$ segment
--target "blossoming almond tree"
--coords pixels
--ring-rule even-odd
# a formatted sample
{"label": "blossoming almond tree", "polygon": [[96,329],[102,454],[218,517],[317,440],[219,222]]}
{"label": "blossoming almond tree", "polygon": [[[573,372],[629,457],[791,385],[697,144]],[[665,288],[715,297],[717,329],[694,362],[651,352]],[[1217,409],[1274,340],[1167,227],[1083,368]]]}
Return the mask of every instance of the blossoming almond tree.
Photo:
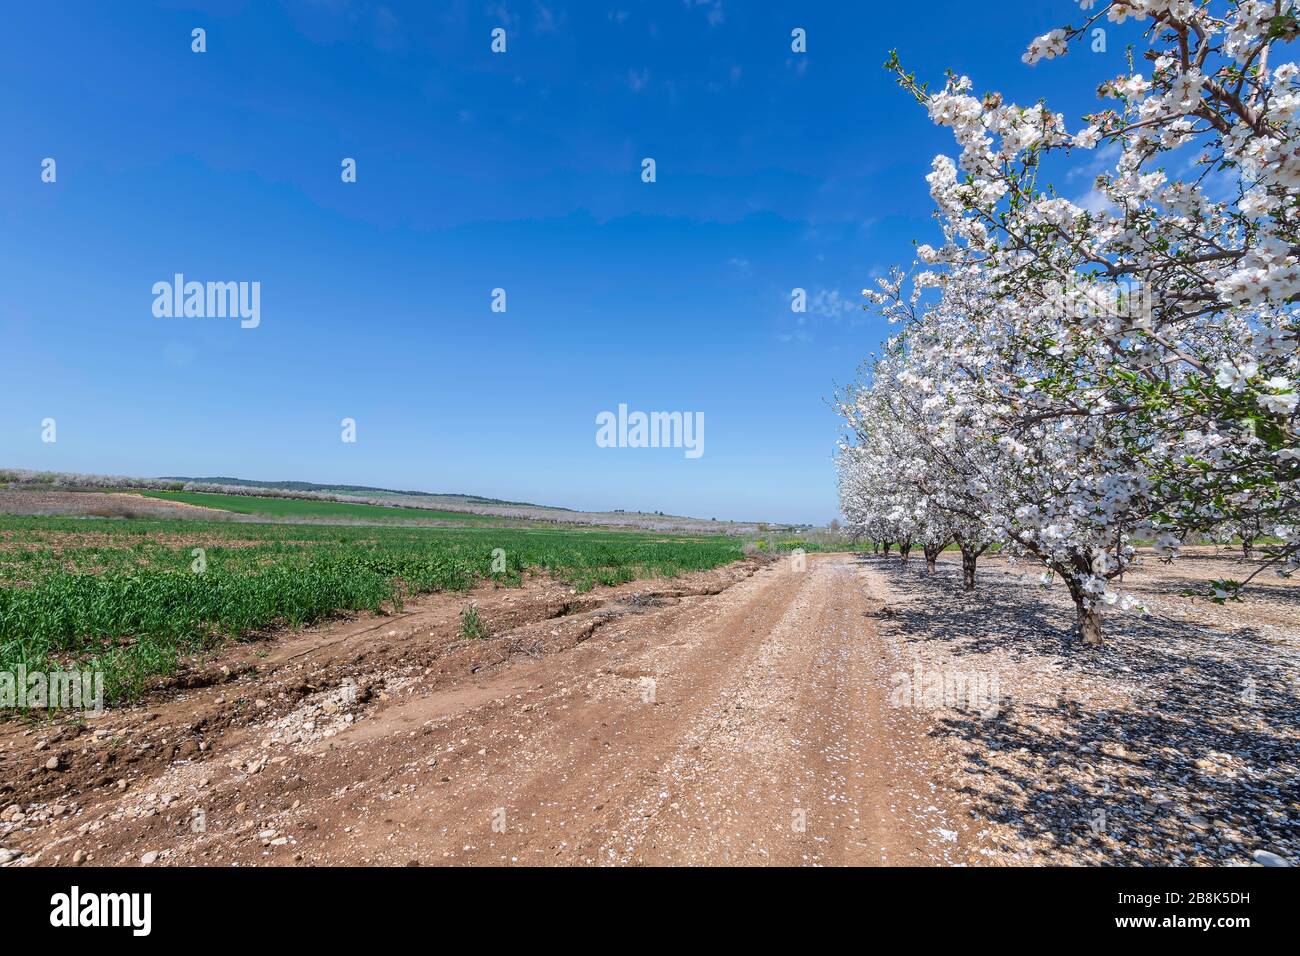
{"label": "blossoming almond tree", "polygon": [[[944,486],[926,452],[926,448],[911,431],[912,421],[898,412],[891,393],[896,384],[889,378],[893,364],[881,361],[867,371],[877,382],[876,386],[854,385],[837,398],[838,408],[851,427],[853,442],[844,444],[839,462],[842,511],[853,515],[859,527],[890,543],[899,541],[902,558],[913,540],[921,542],[928,572],[934,572],[939,554],[955,540],[954,514],[949,510]],[[889,387],[880,387],[881,376]]]}
{"label": "blossoming almond tree", "polygon": [[[1300,383],[1296,300],[1300,293],[1300,138],[1296,136],[1300,69],[1281,58],[1300,29],[1293,6],[1258,0],[1119,0],[1098,5],[1084,24],[1051,32],[1030,44],[1027,63],[1062,55],[1103,16],[1119,23],[1131,18],[1146,25],[1142,69],[1103,82],[1098,93],[1114,105],[1091,115],[1074,135],[1043,103],[1020,108],[995,93],[976,98],[969,78],[951,76],[942,91],[932,94],[892,58],[889,64],[939,124],[952,128],[961,151],[958,161],[939,155],[928,177],[945,241],[918,250],[933,272],[920,278],[941,298],[959,300],[975,288],[987,302],[965,312],[976,357],[985,331],[996,330],[996,352],[982,369],[966,359],[950,373],[994,397],[994,413],[971,427],[999,443],[1012,472],[1045,463],[1042,452],[1060,449],[1076,472],[1035,488],[1046,497],[989,520],[1033,553],[1046,549],[1053,563],[1074,567],[1071,590],[1096,588],[1083,569],[1106,526],[1117,535],[1102,551],[1123,570],[1126,536],[1139,526],[1158,534],[1158,547],[1171,556],[1187,535],[1235,524],[1257,523],[1275,539],[1265,564],[1294,568],[1300,548],[1300,449],[1296,409]],[[1063,198],[1039,181],[1098,150],[1114,160],[1087,201]],[[1069,540],[1086,512],[1084,548],[1057,552],[1047,539],[1062,533]],[[954,306],[942,323],[959,332],[963,320]],[[1232,596],[1239,582],[1219,582],[1219,597]]]}
{"label": "blossoming almond tree", "polygon": [[[908,454],[905,424],[890,415],[887,406],[875,402],[872,393],[864,392],[857,395],[864,401],[859,411],[857,443],[842,446],[839,461],[841,509],[848,521],[872,540],[883,542],[886,557],[892,545],[897,542],[901,561],[906,564],[914,539],[924,537],[926,530],[924,507],[912,476],[915,466]],[[861,440],[868,429],[871,440]]]}
{"label": "blossoming almond tree", "polygon": [[[1090,339],[1067,340],[1047,350],[1042,344],[1060,338],[1060,312],[1034,309],[1007,297],[979,266],[966,266],[920,276],[910,298],[901,296],[903,277],[896,274],[872,295],[890,318],[905,325],[872,368],[870,379],[841,399],[840,409],[858,437],[860,459],[877,460],[876,469],[908,480],[914,495],[946,513],[947,533],[961,535],[972,585],[975,557],[994,540],[1036,559],[1063,579],[1076,604],[1078,632],[1085,644],[1101,641],[1101,608],[1134,604],[1112,583],[1133,561],[1132,535],[1150,529],[1162,506],[1141,453],[1146,440],[1138,419],[1103,414],[1108,398],[1097,369],[1105,364],[1104,347]],[[1072,388],[1068,407],[1050,382],[1068,371]],[[921,288],[934,285],[941,295],[929,305],[921,304]],[[874,476],[868,487],[879,489],[882,479]]]}

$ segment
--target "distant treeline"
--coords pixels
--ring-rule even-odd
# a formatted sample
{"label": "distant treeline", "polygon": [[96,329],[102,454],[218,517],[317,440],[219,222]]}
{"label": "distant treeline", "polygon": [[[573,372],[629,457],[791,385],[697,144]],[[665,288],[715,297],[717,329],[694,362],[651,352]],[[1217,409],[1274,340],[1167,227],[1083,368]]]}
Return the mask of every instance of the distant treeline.
{"label": "distant treeline", "polygon": [[[329,501],[397,507],[426,508],[436,510],[455,510],[455,503],[439,499],[438,504],[406,500],[406,494],[373,489],[369,495],[346,494],[323,490],[300,490],[274,485],[262,485],[239,479],[192,480],[180,477],[156,478],[53,472],[40,472],[24,469],[0,469],[0,484],[56,490],[140,490],[213,493],[251,497],[269,497]],[[466,504],[489,503],[489,499],[477,499],[470,496],[454,496]],[[296,484],[324,489],[331,487],[302,482]],[[418,497],[434,499],[430,493],[421,493]],[[403,495],[403,500],[398,501],[396,495]],[[395,496],[386,499],[382,494]]]}
{"label": "distant treeline", "polygon": [[[156,480],[182,483],[186,485],[206,485],[230,487],[244,487],[285,491],[317,492],[326,494],[379,495],[395,495],[407,497],[432,497],[461,499],[470,503],[505,506],[554,507],[518,501],[513,501],[460,493],[434,493],[366,486],[324,484],[300,481],[259,481],[228,477],[198,477],[164,476]],[[554,510],[569,510],[558,508]]]}

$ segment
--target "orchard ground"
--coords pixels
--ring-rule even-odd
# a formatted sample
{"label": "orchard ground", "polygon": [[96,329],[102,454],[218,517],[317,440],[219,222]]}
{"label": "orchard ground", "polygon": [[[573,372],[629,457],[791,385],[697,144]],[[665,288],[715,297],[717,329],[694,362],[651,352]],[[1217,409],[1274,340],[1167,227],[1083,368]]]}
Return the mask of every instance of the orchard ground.
{"label": "orchard ground", "polygon": [[[706,570],[579,590],[545,575],[527,575],[516,587],[486,581],[467,593],[427,593],[384,615],[362,612],[228,646],[180,671],[140,702],[88,720],[12,720],[0,726],[0,856],[11,865],[70,864],[895,864],[1248,864],[1300,856],[1297,582],[1265,579],[1241,603],[1219,606],[1181,595],[1195,581],[1242,574],[1239,558],[1204,550],[1168,566],[1147,559],[1124,583],[1149,604],[1150,616],[1112,615],[1105,646],[1085,649],[1070,642],[1070,601],[1060,584],[1043,589],[1034,568],[993,557],[981,562],[979,591],[962,592],[958,556],[946,553],[931,576],[921,560],[815,553],[805,561],[746,559]],[[488,636],[465,639],[460,620],[467,601],[476,603]]]}

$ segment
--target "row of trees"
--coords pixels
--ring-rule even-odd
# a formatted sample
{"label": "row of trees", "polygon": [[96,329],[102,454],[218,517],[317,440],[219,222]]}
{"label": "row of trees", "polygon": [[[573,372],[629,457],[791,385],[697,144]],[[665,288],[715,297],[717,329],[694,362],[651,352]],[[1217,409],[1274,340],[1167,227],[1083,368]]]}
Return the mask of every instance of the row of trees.
{"label": "row of trees", "polygon": [[[842,509],[853,530],[872,539],[924,547],[929,555],[951,541],[962,546],[968,587],[974,587],[974,561],[991,543],[1033,558],[1064,581],[1076,603],[1079,635],[1086,644],[1102,641],[1102,608],[1133,605],[1117,584],[1135,558],[1133,539],[1148,538],[1171,560],[1190,537],[1261,531],[1261,565],[1244,581],[1214,581],[1214,598],[1228,600],[1265,566],[1289,574],[1300,557],[1300,359],[1296,302],[1300,292],[1300,67],[1283,59],[1300,28],[1290,0],[1119,0],[1099,7],[1083,25],[1056,30],[1032,42],[1026,61],[1059,56],[1103,18],[1145,22],[1140,64],[1097,90],[1109,103],[1074,132],[1042,102],[1022,108],[993,93],[976,97],[969,78],[950,76],[942,90],[932,93],[892,57],[889,65],[938,125],[952,128],[961,157],[936,156],[928,178],[942,242],[919,246],[912,271],[897,270],[864,295],[899,329],[836,401],[849,429],[838,459]],[[1057,196],[1047,177],[1102,168],[1087,199]]]}

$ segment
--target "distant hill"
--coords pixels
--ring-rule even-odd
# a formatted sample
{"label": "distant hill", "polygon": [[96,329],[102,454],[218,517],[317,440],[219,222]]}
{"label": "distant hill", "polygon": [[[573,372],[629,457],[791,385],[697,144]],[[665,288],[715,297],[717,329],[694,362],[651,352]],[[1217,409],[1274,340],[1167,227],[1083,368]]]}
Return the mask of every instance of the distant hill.
{"label": "distant hill", "polygon": [[[195,495],[223,495],[331,501],[347,504],[366,504],[437,511],[466,512],[477,515],[556,525],[584,525],[609,528],[633,528],[668,533],[749,535],[798,532],[811,526],[697,518],[667,514],[661,511],[617,510],[594,512],[465,494],[443,494],[364,486],[295,481],[260,481],[231,477],[144,477],[44,471],[0,467],[0,491],[17,491],[21,495],[31,491],[71,494],[88,491],[122,492],[126,491],[185,492]],[[0,513],[9,513],[1,506]]]}
{"label": "distant hill", "polygon": [[435,493],[364,486],[324,484],[300,481],[266,481],[250,480],[231,477],[205,477],[159,476],[159,480],[182,482],[191,482],[284,490],[373,496],[380,495],[392,495],[408,497],[452,498],[475,504],[544,508],[560,511],[571,510],[552,506],[539,505],[527,502],[512,501],[459,493]]}

